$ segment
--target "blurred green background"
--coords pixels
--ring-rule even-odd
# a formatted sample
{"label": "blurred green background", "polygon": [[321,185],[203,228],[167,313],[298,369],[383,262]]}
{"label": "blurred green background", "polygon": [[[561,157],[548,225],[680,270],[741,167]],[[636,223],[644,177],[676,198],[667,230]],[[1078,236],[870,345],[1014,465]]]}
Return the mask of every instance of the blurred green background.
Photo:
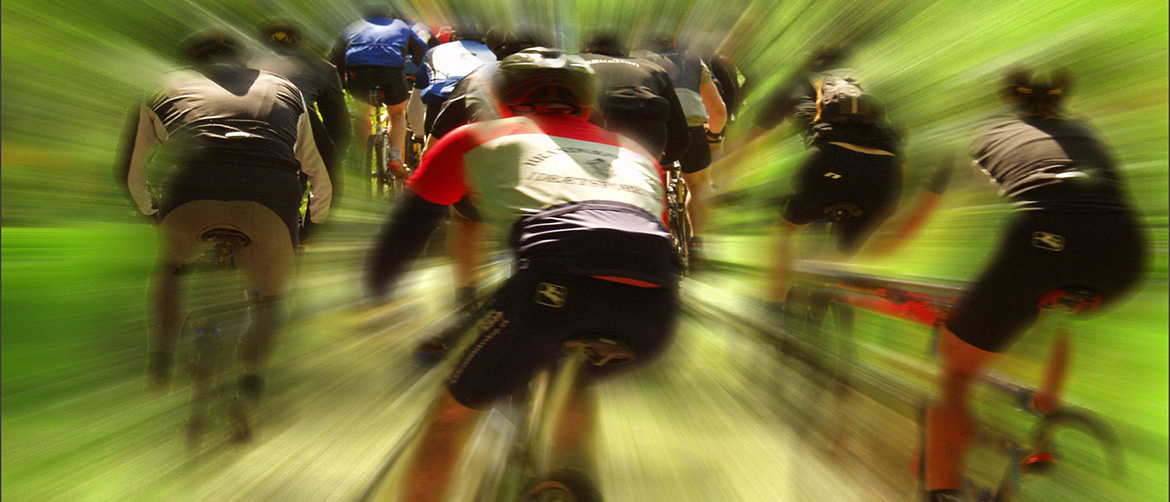
{"label": "blurred green background", "polygon": [[[145,284],[156,252],[153,231],[139,221],[113,181],[113,162],[127,112],[175,62],[171,55],[180,37],[196,28],[224,24],[250,35],[261,20],[277,17],[302,23],[312,44],[323,51],[367,2],[279,1],[83,2],[12,0],[2,3],[2,107],[2,192],[3,495],[12,500],[245,499],[314,500],[354,494],[404,427],[386,427],[380,442],[366,443],[364,455],[352,452],[298,465],[316,482],[343,487],[325,497],[280,487],[242,492],[205,490],[208,479],[220,481],[236,460],[226,453],[207,463],[184,461],[169,442],[182,415],[182,396],[149,402],[141,388],[146,322]],[[950,153],[963,154],[978,120],[997,107],[994,85],[1003,68],[1019,62],[1064,65],[1079,78],[1070,109],[1094,121],[1122,164],[1148,230],[1153,258],[1145,284],[1126,304],[1100,319],[1080,324],[1069,400],[1103,414],[1122,434],[1132,471],[1118,493],[1123,500],[1167,499],[1167,228],[1168,216],[1167,5],[1154,1],[986,1],[514,0],[400,2],[401,10],[432,25],[449,24],[457,13],[497,26],[534,25],[555,33],[566,47],[593,28],[616,29],[633,37],[661,30],[716,41],[755,82],[731,138],[746,128],[764,94],[792,73],[812,49],[827,43],[848,43],[856,49],[850,61],[874,93],[890,105],[892,118],[907,130],[912,184]],[[374,361],[353,364],[354,343],[371,343],[366,332],[333,330],[335,323],[352,327],[353,280],[365,241],[382,210],[353,196],[337,213],[336,240],[322,242],[320,256],[306,255],[296,333],[277,356],[283,376],[331,374],[331,364],[371,370],[382,380],[387,370]],[[859,270],[898,277],[970,279],[993,247],[1007,212],[984,177],[960,170],[939,211],[913,243],[889,257],[859,259]],[[716,259],[762,268],[776,210],[769,202],[784,189],[787,175],[803,149],[798,138],[788,130],[735,166],[716,165],[716,173],[736,172],[720,186],[734,204],[720,208],[712,222],[711,252]],[[1006,372],[1034,379],[1048,338],[1039,334],[1016,345],[1003,365]],[[698,357],[688,363],[718,386],[737,387],[746,376]],[[865,343],[898,348],[884,323],[874,323]],[[669,439],[679,431],[649,409],[636,417],[659,425],[656,434]],[[290,383],[283,389],[292,410],[311,401]],[[762,287],[762,276],[729,279],[728,288]],[[283,418],[333,427],[315,413],[289,413]],[[446,274],[429,282],[430,297],[447,297]],[[752,435],[755,425],[722,432],[726,438]],[[291,438],[278,452],[313,450],[309,439],[298,450]],[[652,464],[666,459],[644,451],[636,461]],[[254,471],[253,478],[276,477],[275,469]],[[650,383],[645,400],[665,396]],[[381,394],[374,401],[395,402],[396,396]],[[426,308],[439,309],[445,300],[435,299]],[[416,402],[403,416],[422,411]],[[874,414],[856,420],[881,422]]]}

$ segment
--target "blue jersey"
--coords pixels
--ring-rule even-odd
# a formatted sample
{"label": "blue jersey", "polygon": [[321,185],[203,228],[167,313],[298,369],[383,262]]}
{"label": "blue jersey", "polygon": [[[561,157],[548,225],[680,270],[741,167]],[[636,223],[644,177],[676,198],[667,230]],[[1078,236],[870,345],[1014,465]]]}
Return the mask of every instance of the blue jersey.
{"label": "blue jersey", "polygon": [[414,42],[424,49],[427,45],[412,28],[402,20],[385,17],[371,17],[357,21],[345,29],[342,37],[346,43],[345,66],[361,65],[384,66],[398,68],[403,68],[406,60],[408,43]]}

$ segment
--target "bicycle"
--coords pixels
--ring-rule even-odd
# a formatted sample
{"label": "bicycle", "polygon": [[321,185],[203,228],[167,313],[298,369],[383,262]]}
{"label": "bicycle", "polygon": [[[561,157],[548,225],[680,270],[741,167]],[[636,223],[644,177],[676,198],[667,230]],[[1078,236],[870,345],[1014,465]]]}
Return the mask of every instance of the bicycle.
{"label": "bicycle", "polygon": [[[1036,418],[1029,439],[1020,440],[985,425],[981,427],[976,443],[1008,458],[1007,467],[993,485],[979,484],[966,477],[964,491],[975,502],[1010,502],[1019,491],[1024,474],[1044,474],[1057,465],[1052,446],[1056,433],[1068,429],[1077,430],[1090,436],[1105,456],[1104,462],[1114,477],[1122,477],[1126,468],[1117,433],[1107,423],[1090,410],[1064,405],[1043,413],[1037,410],[1033,400],[1039,391],[1013,382],[1008,378],[993,371],[982,374],[978,380],[1008,397],[1016,409],[1030,414]],[[908,281],[896,281],[855,274],[806,268],[800,272],[806,283],[833,289],[829,301],[837,311],[860,308],[886,316],[906,319],[932,329],[930,351],[934,350],[945,319],[945,310],[954,305],[960,292],[958,288]],[[1091,311],[1101,303],[1101,294],[1082,288],[1066,287],[1057,289],[1047,295],[1041,305],[1042,310],[1073,314]],[[1064,372],[1054,359],[1045,369],[1046,376]],[[923,472],[923,460],[919,454],[918,475]],[[852,334],[847,333],[842,340],[851,344]],[[883,300],[878,302],[866,301],[866,296]],[[844,358],[850,360],[854,357],[851,351]]]}
{"label": "bicycle", "polygon": [[671,235],[675,250],[680,258],[684,273],[688,270],[690,254],[690,243],[693,236],[686,205],[688,194],[687,187],[682,177],[679,165],[676,161],[673,165],[665,170],[666,205],[668,229]]}
{"label": "bicycle", "polygon": [[388,121],[383,104],[383,91],[376,87],[370,91],[369,101],[373,106],[371,133],[367,139],[364,160],[364,175],[368,191],[371,195],[378,196],[401,193],[405,188],[404,182],[409,176],[409,165],[402,166],[407,173],[403,176],[398,176],[390,168],[391,157]]}
{"label": "bicycle", "polygon": [[[501,455],[503,462],[495,468],[488,468],[480,481],[461,490],[473,500],[486,501],[541,500],[575,500],[581,502],[601,501],[601,497],[595,485],[578,470],[555,466],[552,437],[586,365],[597,366],[617,366],[635,362],[637,355],[622,343],[603,338],[586,336],[570,339],[563,344],[564,356],[553,369],[543,371],[522,391],[495,406],[492,413],[499,412],[510,425],[505,443],[509,449]],[[363,493],[361,500],[370,501],[396,500],[395,470],[404,453],[422,428],[426,415],[423,416],[394,448],[379,474]],[[445,374],[446,367],[431,370],[426,379]],[[490,422],[491,414],[485,420]]]}
{"label": "bicycle", "polygon": [[246,234],[230,228],[214,228],[201,233],[200,240],[214,246],[185,271],[199,274],[191,309],[184,326],[184,332],[189,330],[192,349],[190,368],[192,384],[187,430],[189,447],[199,447],[210,420],[211,408],[218,403],[225,404],[232,438],[238,441],[247,441],[253,435],[253,424],[239,392],[253,386],[254,382],[239,381],[239,385],[220,385],[218,381],[225,346],[233,347],[239,344],[241,333],[247,328],[246,308],[252,300],[241,284],[241,278],[233,257],[233,250],[247,247],[252,242]]}

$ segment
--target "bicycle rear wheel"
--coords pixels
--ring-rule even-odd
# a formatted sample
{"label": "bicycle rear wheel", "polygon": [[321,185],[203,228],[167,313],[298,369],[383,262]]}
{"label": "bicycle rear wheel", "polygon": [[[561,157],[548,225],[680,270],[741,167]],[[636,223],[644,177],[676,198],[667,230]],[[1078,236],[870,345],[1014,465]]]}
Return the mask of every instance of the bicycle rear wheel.
{"label": "bicycle rear wheel", "polygon": [[389,147],[385,134],[380,133],[371,135],[367,141],[367,145],[365,161],[366,181],[368,190],[371,195],[378,196],[386,193],[388,185],[388,167]]}

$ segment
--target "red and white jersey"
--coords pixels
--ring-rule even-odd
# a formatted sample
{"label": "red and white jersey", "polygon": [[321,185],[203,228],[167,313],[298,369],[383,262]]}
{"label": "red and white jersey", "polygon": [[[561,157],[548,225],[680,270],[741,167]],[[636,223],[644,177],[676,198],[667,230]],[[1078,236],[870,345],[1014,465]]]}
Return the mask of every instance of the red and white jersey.
{"label": "red and white jersey", "polygon": [[464,126],[443,137],[426,155],[408,183],[416,195],[434,204],[451,205],[467,194],[484,222],[512,228],[512,241],[521,267],[573,274],[622,277],[663,285],[674,283],[677,259],[663,225],[664,201],[663,170],[645,150],[632,140],[605,130],[573,115],[552,114],[509,118]]}

